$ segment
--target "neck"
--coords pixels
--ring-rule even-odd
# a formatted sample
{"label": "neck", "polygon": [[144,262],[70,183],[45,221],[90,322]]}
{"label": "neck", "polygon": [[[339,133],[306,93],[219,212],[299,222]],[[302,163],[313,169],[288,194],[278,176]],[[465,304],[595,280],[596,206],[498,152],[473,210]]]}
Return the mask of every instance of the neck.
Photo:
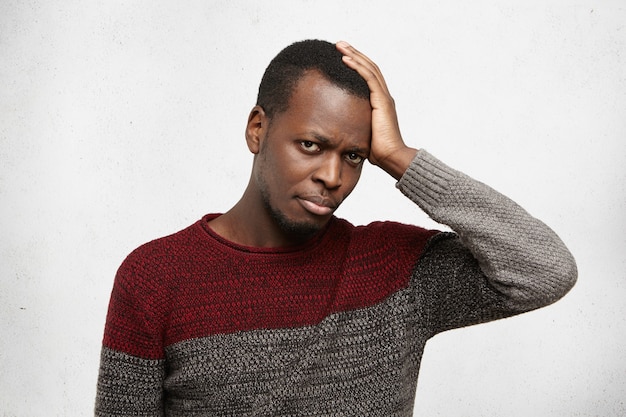
{"label": "neck", "polygon": [[210,226],[215,233],[232,242],[246,246],[264,248],[286,247],[300,245],[311,239],[314,235],[296,235],[283,231],[264,205],[260,196],[256,196],[249,186],[241,198],[232,208],[222,215],[210,221]]}

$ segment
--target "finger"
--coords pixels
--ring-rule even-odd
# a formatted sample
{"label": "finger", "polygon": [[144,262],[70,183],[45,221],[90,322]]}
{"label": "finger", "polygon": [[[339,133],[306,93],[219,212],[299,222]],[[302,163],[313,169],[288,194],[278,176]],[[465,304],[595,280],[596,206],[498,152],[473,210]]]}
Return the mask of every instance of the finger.
{"label": "finger", "polygon": [[344,41],[339,41],[336,45],[339,50],[346,55],[351,56],[355,58],[358,56],[363,60],[373,64],[373,62],[371,59],[351,45]]}
{"label": "finger", "polygon": [[384,96],[390,96],[384,77],[380,73],[349,56],[343,56],[343,62],[350,68],[356,71],[367,83],[372,93],[377,94],[381,94]]}
{"label": "finger", "polygon": [[357,71],[366,81],[372,76],[376,79],[383,89],[388,93],[386,82],[378,66],[367,56],[353,47],[345,41],[341,41],[336,44],[337,49],[347,58],[343,60],[349,66]]}
{"label": "finger", "polygon": [[367,56],[346,42],[344,41],[338,43],[338,50],[344,54],[344,62],[348,63],[350,67],[358,72],[367,80],[369,78],[373,76],[385,91],[387,91],[387,84],[378,65]]}
{"label": "finger", "polygon": [[370,68],[374,72],[380,73],[380,72],[376,64],[367,56],[343,40],[337,43],[338,49],[345,55],[350,57],[355,60]]}

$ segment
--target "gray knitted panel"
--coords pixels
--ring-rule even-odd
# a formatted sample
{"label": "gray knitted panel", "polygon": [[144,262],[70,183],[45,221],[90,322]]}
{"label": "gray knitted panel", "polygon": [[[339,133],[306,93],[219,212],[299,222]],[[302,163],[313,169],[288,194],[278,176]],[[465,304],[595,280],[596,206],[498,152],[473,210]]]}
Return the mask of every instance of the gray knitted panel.
{"label": "gray knitted panel", "polygon": [[411,416],[418,370],[427,332],[419,333],[409,291],[403,290],[375,307],[330,316],[317,326],[292,329],[260,330],[196,339],[179,343],[167,349],[168,375],[165,381],[167,415],[257,416],[262,415],[314,415]]}
{"label": "gray knitted panel", "polygon": [[95,416],[109,416],[111,410],[118,410],[129,416],[148,416],[153,417],[160,414],[155,414],[152,410],[159,409],[162,401],[162,380],[165,373],[164,366],[165,360],[149,360],[139,358],[103,347],[101,354],[100,376],[98,384],[98,394],[96,399]]}

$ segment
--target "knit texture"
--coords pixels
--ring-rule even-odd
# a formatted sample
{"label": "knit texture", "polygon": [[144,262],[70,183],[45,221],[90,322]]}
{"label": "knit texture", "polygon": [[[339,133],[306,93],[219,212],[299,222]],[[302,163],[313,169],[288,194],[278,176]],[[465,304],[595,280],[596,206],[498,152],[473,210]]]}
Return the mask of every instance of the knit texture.
{"label": "knit texture", "polygon": [[451,226],[458,234],[438,232],[392,222],[379,222],[357,227],[334,217],[325,230],[303,246],[286,249],[264,249],[245,247],[224,240],[208,228],[209,215],[184,230],[141,246],[124,261],[115,278],[104,336],[95,415],[170,416],[411,416],[422,352],[428,339],[441,331],[505,317],[549,304],[565,294],[576,280],[576,264],[558,236],[504,196],[441,163],[424,151],[420,151],[397,187],[436,220]]}

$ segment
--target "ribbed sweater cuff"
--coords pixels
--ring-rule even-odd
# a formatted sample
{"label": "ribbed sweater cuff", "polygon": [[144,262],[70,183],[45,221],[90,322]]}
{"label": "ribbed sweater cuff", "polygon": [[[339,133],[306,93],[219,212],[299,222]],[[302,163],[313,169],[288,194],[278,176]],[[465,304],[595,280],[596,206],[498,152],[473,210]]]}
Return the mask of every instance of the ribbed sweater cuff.
{"label": "ribbed sweater cuff", "polygon": [[424,150],[419,150],[416,156],[407,170],[396,184],[397,188],[425,211],[430,214],[439,204],[446,194],[453,179],[459,175],[459,172],[448,166]]}

